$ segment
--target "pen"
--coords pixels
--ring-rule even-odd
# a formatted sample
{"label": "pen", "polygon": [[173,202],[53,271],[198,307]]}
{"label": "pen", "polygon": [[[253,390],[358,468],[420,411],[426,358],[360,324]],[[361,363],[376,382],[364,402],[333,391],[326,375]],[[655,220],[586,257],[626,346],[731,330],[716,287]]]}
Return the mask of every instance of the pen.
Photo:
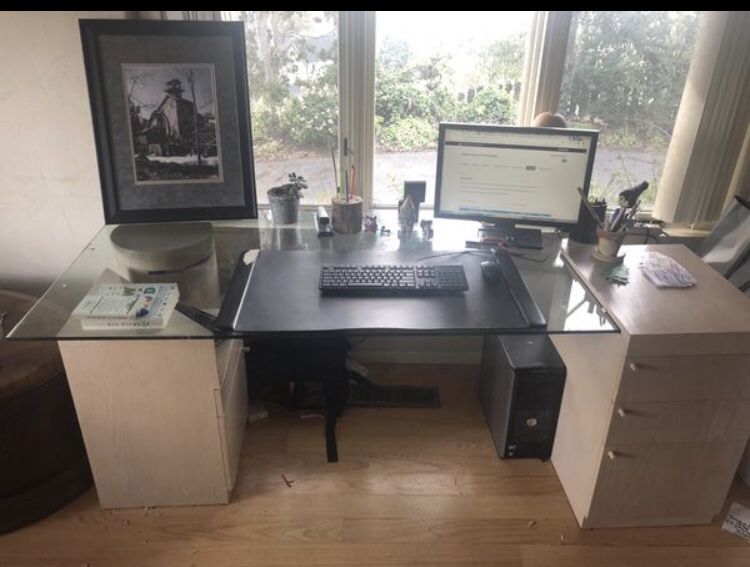
{"label": "pen", "polygon": [[336,165],[336,159],[333,144],[331,141],[330,145],[331,155],[333,164],[334,176],[335,185],[337,189],[337,195],[341,196],[340,195],[340,187],[338,177],[338,171]]}
{"label": "pen", "polygon": [[618,207],[614,212],[612,216],[609,230],[613,232],[617,231],[620,225],[622,220],[625,212],[625,208]]}
{"label": "pen", "polygon": [[340,195],[342,199],[346,199],[346,176],[345,171],[346,171],[342,158],[342,162],[340,164],[340,169],[341,193]]}
{"label": "pen", "polygon": [[640,208],[640,201],[638,201],[628,212],[627,216],[626,214],[625,222],[627,222],[633,219]]}

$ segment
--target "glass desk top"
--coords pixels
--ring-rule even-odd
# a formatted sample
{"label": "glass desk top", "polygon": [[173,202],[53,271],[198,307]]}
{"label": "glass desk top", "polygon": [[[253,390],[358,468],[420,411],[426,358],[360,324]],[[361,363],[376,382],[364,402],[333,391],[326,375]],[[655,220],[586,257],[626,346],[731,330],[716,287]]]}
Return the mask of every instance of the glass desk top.
{"label": "glass desk top", "polygon": [[[73,263],[51,286],[7,337],[11,339],[58,340],[138,339],[212,339],[233,334],[217,334],[176,310],[165,327],[157,329],[123,329],[85,331],[71,313],[85,295],[94,287],[103,283],[134,282],[178,282],[181,303],[212,314],[217,314],[235,268],[246,250],[265,249],[314,250],[325,249],[346,251],[364,249],[384,251],[408,248],[429,257],[430,253],[466,250],[466,241],[476,241],[479,223],[444,219],[433,220],[434,238],[423,239],[418,225],[410,238],[401,240],[397,235],[397,211],[378,211],[378,224],[390,229],[390,235],[366,232],[350,235],[336,234],[332,237],[317,237],[312,211],[302,210],[297,225],[273,226],[266,211],[261,210],[259,219],[202,223],[173,223],[169,225],[112,225],[103,227]],[[561,250],[565,243],[554,232],[544,233],[544,250],[511,249],[516,266],[548,323],[546,333],[582,333],[618,332],[615,325],[562,258]],[[186,231],[164,246],[149,231],[167,229],[171,235]],[[484,259],[478,252],[477,261]],[[193,235],[192,228],[200,229]]]}

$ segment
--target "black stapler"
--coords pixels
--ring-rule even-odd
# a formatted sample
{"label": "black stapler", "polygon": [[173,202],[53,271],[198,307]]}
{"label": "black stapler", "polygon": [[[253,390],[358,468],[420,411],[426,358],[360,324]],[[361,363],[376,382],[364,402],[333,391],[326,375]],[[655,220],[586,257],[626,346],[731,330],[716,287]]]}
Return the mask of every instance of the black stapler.
{"label": "black stapler", "polygon": [[315,214],[314,213],[315,223],[319,237],[333,236],[333,230],[330,218],[327,213],[324,207],[319,206]]}

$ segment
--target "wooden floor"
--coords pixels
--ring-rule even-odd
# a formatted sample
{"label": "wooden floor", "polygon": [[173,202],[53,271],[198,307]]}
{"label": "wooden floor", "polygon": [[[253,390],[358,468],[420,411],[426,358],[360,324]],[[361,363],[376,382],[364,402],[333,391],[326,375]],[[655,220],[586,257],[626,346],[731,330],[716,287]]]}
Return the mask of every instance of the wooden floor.
{"label": "wooden floor", "polygon": [[[721,531],[718,524],[701,527],[579,530],[551,464],[532,460],[500,461],[496,455],[476,397],[476,367],[419,366],[373,367],[373,377],[380,382],[439,383],[443,408],[435,410],[348,409],[339,426],[340,463],[326,464],[321,419],[273,411],[270,419],[248,427],[236,491],[232,503],[226,506],[105,511],[99,509],[94,489],[44,521],[0,538],[0,566],[135,566],[316,565],[447,565],[554,566],[750,566],[750,543]],[[729,498],[750,505],[750,490],[736,483]]]}

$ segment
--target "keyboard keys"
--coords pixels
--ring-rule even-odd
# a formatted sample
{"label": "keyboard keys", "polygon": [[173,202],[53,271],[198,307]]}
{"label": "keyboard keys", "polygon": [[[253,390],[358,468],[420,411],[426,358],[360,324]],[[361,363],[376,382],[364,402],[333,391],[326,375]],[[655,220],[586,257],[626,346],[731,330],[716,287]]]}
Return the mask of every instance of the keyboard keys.
{"label": "keyboard keys", "polygon": [[465,291],[468,287],[462,265],[451,265],[397,264],[357,265],[347,264],[345,265],[326,265],[321,268],[320,290],[331,292],[345,292],[349,291],[364,292],[387,292],[396,294],[409,293],[440,293]]}

